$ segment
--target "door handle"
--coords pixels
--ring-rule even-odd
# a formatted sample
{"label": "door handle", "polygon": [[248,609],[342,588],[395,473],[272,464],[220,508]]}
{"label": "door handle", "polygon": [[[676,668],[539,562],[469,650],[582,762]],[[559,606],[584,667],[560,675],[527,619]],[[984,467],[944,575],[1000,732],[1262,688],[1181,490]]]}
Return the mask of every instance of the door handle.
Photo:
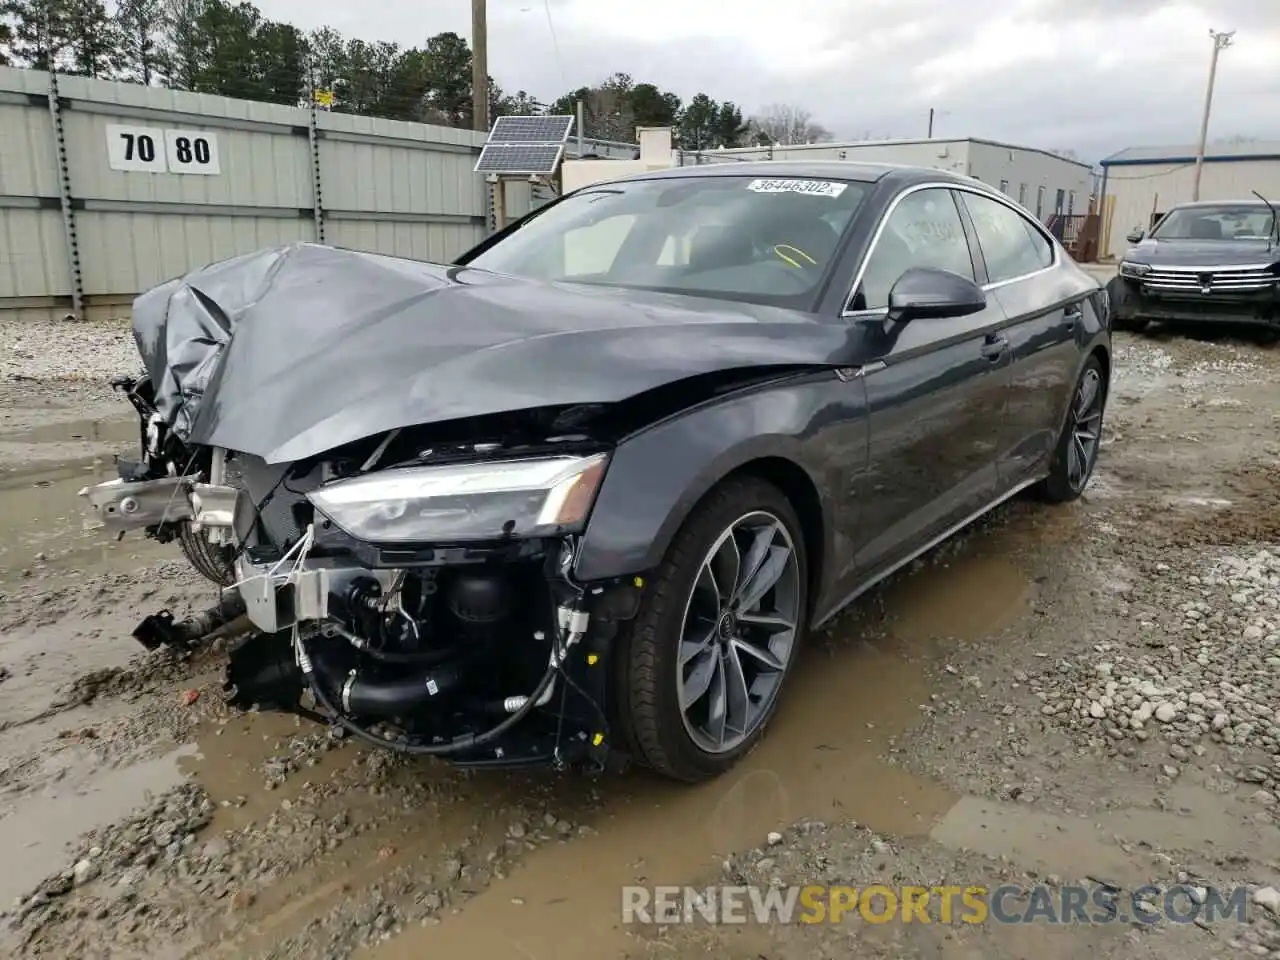
{"label": "door handle", "polygon": [[1064,313],[1064,319],[1070,323],[1076,323],[1082,320],[1083,316],[1083,309],[1079,306],[1073,306],[1066,309]]}
{"label": "door handle", "polygon": [[987,335],[981,349],[981,355],[993,361],[1000,358],[1008,348],[1009,342],[1004,336],[998,335]]}

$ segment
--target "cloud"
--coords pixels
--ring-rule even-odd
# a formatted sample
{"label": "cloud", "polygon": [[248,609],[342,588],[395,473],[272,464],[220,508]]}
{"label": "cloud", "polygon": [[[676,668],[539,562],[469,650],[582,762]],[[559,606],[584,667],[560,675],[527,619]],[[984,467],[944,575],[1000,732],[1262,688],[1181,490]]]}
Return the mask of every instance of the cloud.
{"label": "cloud", "polygon": [[[747,112],[771,102],[796,102],[841,137],[925,135],[930,106],[937,110],[936,135],[981,136],[1048,148],[1071,148],[1092,161],[1130,145],[1191,143],[1197,137],[1210,52],[1209,28],[1238,30],[1234,44],[1221,55],[1210,137],[1248,136],[1280,140],[1280,114],[1264,105],[1280,102],[1280,23],[1273,0],[1011,0],[983,6],[936,0],[702,0],[550,0],[551,26],[542,0],[489,0],[489,70],[506,90],[524,89],[545,101],[620,70],[688,97],[699,91],[742,104]],[[326,23],[348,35],[413,45],[444,29],[470,34],[469,5],[462,0],[429,3],[389,0],[358,6],[336,0],[258,0],[265,14],[309,28]]]}

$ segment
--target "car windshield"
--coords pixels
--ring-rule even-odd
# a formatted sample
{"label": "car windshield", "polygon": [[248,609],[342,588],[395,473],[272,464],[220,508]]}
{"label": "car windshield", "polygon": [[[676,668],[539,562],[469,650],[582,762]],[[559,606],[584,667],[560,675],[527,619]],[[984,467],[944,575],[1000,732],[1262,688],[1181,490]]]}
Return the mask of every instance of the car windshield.
{"label": "car windshield", "polygon": [[595,185],[576,192],[524,222],[518,229],[465,262],[477,268],[540,280],[593,283],[811,309],[835,257],[840,239],[871,185],[865,182],[811,178],[765,178],[729,175],[653,179]]}
{"label": "car windshield", "polygon": [[1276,229],[1273,215],[1267,207],[1259,204],[1225,204],[1176,208],[1170,211],[1150,235],[1157,240],[1213,240],[1268,239]]}

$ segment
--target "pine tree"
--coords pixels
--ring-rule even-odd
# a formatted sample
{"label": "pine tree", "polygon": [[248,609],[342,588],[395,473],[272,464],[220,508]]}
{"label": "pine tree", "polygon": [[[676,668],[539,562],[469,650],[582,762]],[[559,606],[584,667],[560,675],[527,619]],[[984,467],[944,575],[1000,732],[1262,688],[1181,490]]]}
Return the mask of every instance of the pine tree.
{"label": "pine tree", "polygon": [[70,46],[68,23],[69,3],[65,0],[0,0],[0,15],[8,18],[12,26],[11,54],[20,65],[40,70],[48,70],[58,65]]}
{"label": "pine tree", "polygon": [[90,77],[104,77],[112,73],[112,66],[119,56],[119,45],[114,23],[108,15],[103,0],[66,0],[66,26],[70,72]]}
{"label": "pine tree", "polygon": [[118,0],[115,18],[115,31],[119,46],[118,67],[126,78],[148,85],[165,74],[163,40],[165,25],[163,0]]}

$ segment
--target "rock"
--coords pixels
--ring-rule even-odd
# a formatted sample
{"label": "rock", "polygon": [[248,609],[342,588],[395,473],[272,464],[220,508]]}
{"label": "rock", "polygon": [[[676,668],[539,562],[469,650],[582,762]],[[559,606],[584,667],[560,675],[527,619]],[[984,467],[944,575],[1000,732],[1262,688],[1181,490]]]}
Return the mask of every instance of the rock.
{"label": "rock", "polygon": [[90,859],[82,859],[76,863],[73,869],[73,883],[78,887],[88,883],[98,877],[101,872],[100,866],[94,861]]}
{"label": "rock", "polygon": [[1251,799],[1255,802],[1265,806],[1273,806],[1277,804],[1277,799],[1276,795],[1269,791],[1264,789],[1259,789],[1252,794]]}
{"label": "rock", "polygon": [[1089,715],[1096,719],[1103,719],[1106,715],[1106,709],[1102,704],[1094,700],[1089,707]]}
{"label": "rock", "polygon": [[777,831],[768,833],[766,840],[769,846],[775,846],[780,845],[783,841],[783,835]]}
{"label": "rock", "polygon": [[507,835],[513,839],[522,839],[526,836],[527,830],[526,826],[523,822],[517,821],[511,824],[508,828]]}
{"label": "rock", "polygon": [[1154,715],[1157,720],[1163,723],[1169,723],[1173,721],[1177,715],[1177,710],[1173,704],[1166,701],[1161,703],[1155,708]]}
{"label": "rock", "polygon": [[1255,904],[1263,907],[1273,914],[1280,913],[1280,892],[1271,886],[1261,888],[1254,892],[1252,899]]}
{"label": "rock", "polygon": [[445,880],[451,882],[458,880],[462,871],[462,863],[460,859],[454,858],[450,858],[445,861],[442,867],[442,873]]}
{"label": "rock", "polygon": [[1172,744],[1168,751],[1171,758],[1179,761],[1183,761],[1187,760],[1189,755],[1187,749],[1177,744]]}

